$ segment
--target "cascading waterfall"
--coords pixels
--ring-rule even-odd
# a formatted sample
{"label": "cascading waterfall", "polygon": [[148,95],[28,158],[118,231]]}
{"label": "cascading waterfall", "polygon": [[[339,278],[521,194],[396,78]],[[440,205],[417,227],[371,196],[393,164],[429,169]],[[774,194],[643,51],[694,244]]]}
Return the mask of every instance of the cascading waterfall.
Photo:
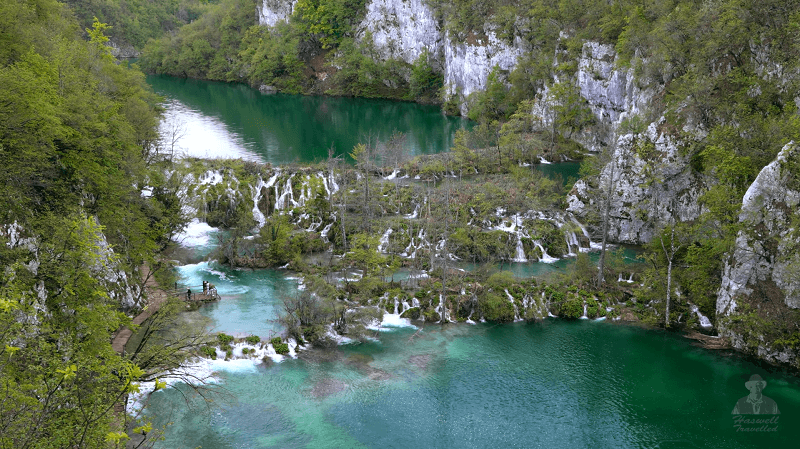
{"label": "cascading waterfall", "polygon": [[277,178],[278,174],[276,173],[265,183],[259,174],[257,183],[253,191],[253,201],[254,205],[252,210],[254,219],[257,223],[257,228],[259,229],[264,226],[266,220],[265,216],[258,207],[259,202],[262,197],[262,189],[269,189],[274,183]]}
{"label": "cascading waterfall", "polygon": [[588,319],[587,311],[588,307],[586,302],[584,302],[583,307],[583,315],[579,318],[582,319]]}
{"label": "cascading waterfall", "polygon": [[547,263],[553,263],[558,261],[560,259],[548,255],[545,249],[541,243],[537,241],[536,245],[540,250],[542,254],[541,259],[540,257],[540,262]]}
{"label": "cascading waterfall", "polygon": [[414,219],[418,218],[419,215],[420,205],[418,202],[415,206],[415,208],[412,214],[406,215],[405,218],[410,219]]}
{"label": "cascading waterfall", "polygon": [[389,242],[389,238],[393,230],[392,228],[388,228],[385,232],[380,239],[380,242],[377,249],[378,253],[383,253],[385,252]]}
{"label": "cascading waterfall", "polygon": [[450,321],[448,316],[447,311],[444,305],[444,296],[440,294],[439,297],[440,301],[438,306],[435,309],[436,312],[439,313],[440,317],[440,322],[448,322]]}
{"label": "cascading waterfall", "polygon": [[324,227],[320,234],[321,239],[325,242],[329,244],[329,241],[327,237],[334,223],[330,223]]}
{"label": "cascading waterfall", "polygon": [[330,190],[329,195],[335,194],[339,189],[339,187],[337,183],[336,184],[335,176],[333,172],[328,173],[328,182],[326,185],[326,189],[328,184],[330,184]]}
{"label": "cascading waterfall", "polygon": [[514,309],[514,321],[521,321],[521,320],[518,308],[515,301],[513,297],[508,290],[509,289],[504,289],[505,292]]}
{"label": "cascading waterfall", "polygon": [[514,262],[518,262],[522,263],[527,262],[522,241],[521,233],[518,230],[516,233],[517,237],[516,252],[515,258],[513,260]]}
{"label": "cascading waterfall", "polygon": [[[570,231],[565,233],[565,237],[568,249],[568,255],[573,256],[577,255],[577,252],[580,252],[582,249],[576,234],[574,231]],[[573,246],[576,249],[573,252]]]}
{"label": "cascading waterfall", "polygon": [[287,180],[284,189],[284,191],[281,195],[278,190],[278,185],[276,184],[275,188],[275,192],[277,199],[275,205],[276,210],[284,209],[288,207],[287,199],[293,203],[294,203],[292,185],[291,181],[294,174],[291,174]]}

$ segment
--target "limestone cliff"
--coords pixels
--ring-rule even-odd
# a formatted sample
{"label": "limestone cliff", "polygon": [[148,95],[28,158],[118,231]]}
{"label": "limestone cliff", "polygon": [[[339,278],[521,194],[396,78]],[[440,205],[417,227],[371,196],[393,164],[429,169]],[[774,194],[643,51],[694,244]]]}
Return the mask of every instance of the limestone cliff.
{"label": "limestone cliff", "polygon": [[467,105],[466,100],[471,93],[485,89],[489,74],[495,66],[504,71],[512,71],[524,52],[524,46],[518,39],[512,47],[498,39],[494,31],[488,29],[483,36],[471,36],[466,43],[455,42],[446,35],[445,44],[444,83],[450,95],[456,95],[460,100],[462,116],[467,114]]}
{"label": "limestone cliff", "polygon": [[[412,65],[424,50],[429,51],[431,65],[443,74],[448,94],[456,96],[464,115],[467,111],[466,100],[470,93],[485,89],[489,72],[496,66],[505,71],[510,71],[516,66],[518,58],[524,53],[524,44],[518,40],[512,46],[498,38],[493,30],[487,29],[480,35],[471,34],[465,42],[456,42],[449,38],[433,10],[424,0],[368,0],[366,4],[366,15],[357,28],[356,37],[361,40],[371,38],[376,53],[383,60],[396,59]],[[286,21],[291,14],[295,0],[263,0],[258,12],[260,25],[273,26],[280,21]]]}
{"label": "limestone cliff", "polygon": [[364,39],[370,34],[377,54],[384,60],[391,59],[401,60],[409,64],[413,64],[426,48],[433,63],[434,68],[440,71],[444,69],[441,64],[443,39],[442,33],[433,11],[421,0],[373,0],[368,2],[366,6],[367,10],[365,18],[358,27],[358,39]]}
{"label": "limestone cliff", "polygon": [[298,0],[262,0],[261,6],[257,11],[259,24],[266,26],[274,26],[279,22],[288,20],[292,13],[295,4]]}
{"label": "limestone cliff", "polygon": [[567,210],[574,213],[579,219],[599,225],[599,217],[611,182],[611,187],[608,235],[609,241],[636,244],[649,241],[660,226],[671,221],[685,221],[697,218],[701,212],[697,200],[704,190],[704,180],[693,172],[685,157],[681,156],[678,143],[672,138],[659,132],[655,122],[644,133],[624,135],[618,139],[611,158],[596,179],[582,179],[577,182],[567,198],[568,205]]}
{"label": "limestone cliff", "polygon": [[[617,55],[612,45],[589,42],[583,44],[577,72],[572,79],[555,79],[554,82],[573,82],[579,94],[594,117],[594,123],[569,136],[590,152],[597,153],[614,144],[617,137],[621,132],[620,127],[627,121],[638,121],[646,125],[650,122],[649,118],[652,112],[649,106],[656,92],[654,88],[639,88],[632,69],[620,66]],[[549,129],[552,125],[555,118],[554,109],[560,101],[551,95],[551,90],[546,86],[538,95],[532,113],[539,118],[542,128]]]}
{"label": "limestone cliff", "polygon": [[[775,160],[763,168],[744,196],[739,220],[743,226],[737,237],[735,248],[726,261],[717,301],[717,316],[722,334],[731,337],[734,346],[740,349],[754,349],[759,356],[771,361],[796,362],[798,355],[796,349],[774,345],[772,340],[788,334],[797,333],[799,324],[791,319],[792,310],[800,309],[800,238],[797,227],[800,192],[796,169],[800,160],[800,148],[792,141],[784,147]],[[748,315],[759,318],[768,328],[743,327],[737,323],[737,317]]]}

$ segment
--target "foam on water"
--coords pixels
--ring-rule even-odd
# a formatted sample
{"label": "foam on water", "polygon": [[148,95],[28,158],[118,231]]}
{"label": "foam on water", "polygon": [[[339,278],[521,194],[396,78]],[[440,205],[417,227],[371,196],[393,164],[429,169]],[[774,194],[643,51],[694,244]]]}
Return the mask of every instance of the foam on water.
{"label": "foam on water", "polygon": [[209,245],[212,232],[218,231],[218,229],[211,226],[204,222],[201,222],[196,218],[189,222],[183,231],[175,236],[174,240],[182,246],[187,247],[199,247]]}
{"label": "foam on water", "polygon": [[[219,359],[215,360],[202,358],[194,358],[185,366],[172,371],[163,373],[158,376],[158,380],[166,383],[167,387],[188,383],[196,386],[220,383],[217,373],[223,371],[233,373],[245,373],[256,372],[256,366],[261,363],[261,359],[236,359],[227,361]],[[150,395],[165,390],[164,388],[155,391],[155,382],[141,382],[138,386],[139,391],[131,394],[126,407],[128,413],[134,414],[141,410]]]}
{"label": "foam on water", "polygon": [[399,313],[395,314],[384,313],[380,326],[376,328],[376,330],[383,331],[389,331],[393,330],[397,328],[410,328],[417,329],[417,326],[411,324],[411,320],[406,318],[401,318]]}

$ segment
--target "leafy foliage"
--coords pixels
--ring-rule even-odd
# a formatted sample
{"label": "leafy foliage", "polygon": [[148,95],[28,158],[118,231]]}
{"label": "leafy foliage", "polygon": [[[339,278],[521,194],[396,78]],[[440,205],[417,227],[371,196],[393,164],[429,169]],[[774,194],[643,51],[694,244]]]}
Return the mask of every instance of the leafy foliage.
{"label": "leafy foliage", "polygon": [[[119,431],[127,418],[114,414],[114,406],[152,374],[141,360],[119,354],[111,348],[111,335],[131,320],[123,313],[122,288],[112,278],[112,270],[126,274],[129,284],[139,283],[138,268],[146,263],[157,270],[157,257],[184,222],[176,198],[155,174],[165,171],[160,161],[157,128],[159,110],[157,97],[149,91],[140,72],[113,61],[106,46],[109,27],[99,19],[84,32],[65,5],[49,0],[33,2],[10,0],[0,4],[0,155],[4,169],[0,175],[0,258],[4,268],[0,276],[0,429],[0,448],[103,447],[125,439]],[[159,359],[159,368],[166,368],[181,357]],[[144,198],[139,190],[149,183],[155,194]]]}

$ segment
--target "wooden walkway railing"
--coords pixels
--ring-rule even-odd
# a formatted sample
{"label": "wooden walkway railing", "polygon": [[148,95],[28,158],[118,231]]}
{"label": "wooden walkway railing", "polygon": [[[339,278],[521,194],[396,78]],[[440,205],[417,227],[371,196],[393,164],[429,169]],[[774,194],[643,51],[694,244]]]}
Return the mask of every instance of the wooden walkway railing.
{"label": "wooden walkway railing", "polygon": [[[196,286],[187,286],[185,290],[181,288],[165,290],[166,293],[172,296],[178,297],[188,301],[211,301],[220,300],[221,298],[218,293],[216,288],[208,289],[204,294],[202,285]],[[187,291],[192,291],[190,296]]]}

